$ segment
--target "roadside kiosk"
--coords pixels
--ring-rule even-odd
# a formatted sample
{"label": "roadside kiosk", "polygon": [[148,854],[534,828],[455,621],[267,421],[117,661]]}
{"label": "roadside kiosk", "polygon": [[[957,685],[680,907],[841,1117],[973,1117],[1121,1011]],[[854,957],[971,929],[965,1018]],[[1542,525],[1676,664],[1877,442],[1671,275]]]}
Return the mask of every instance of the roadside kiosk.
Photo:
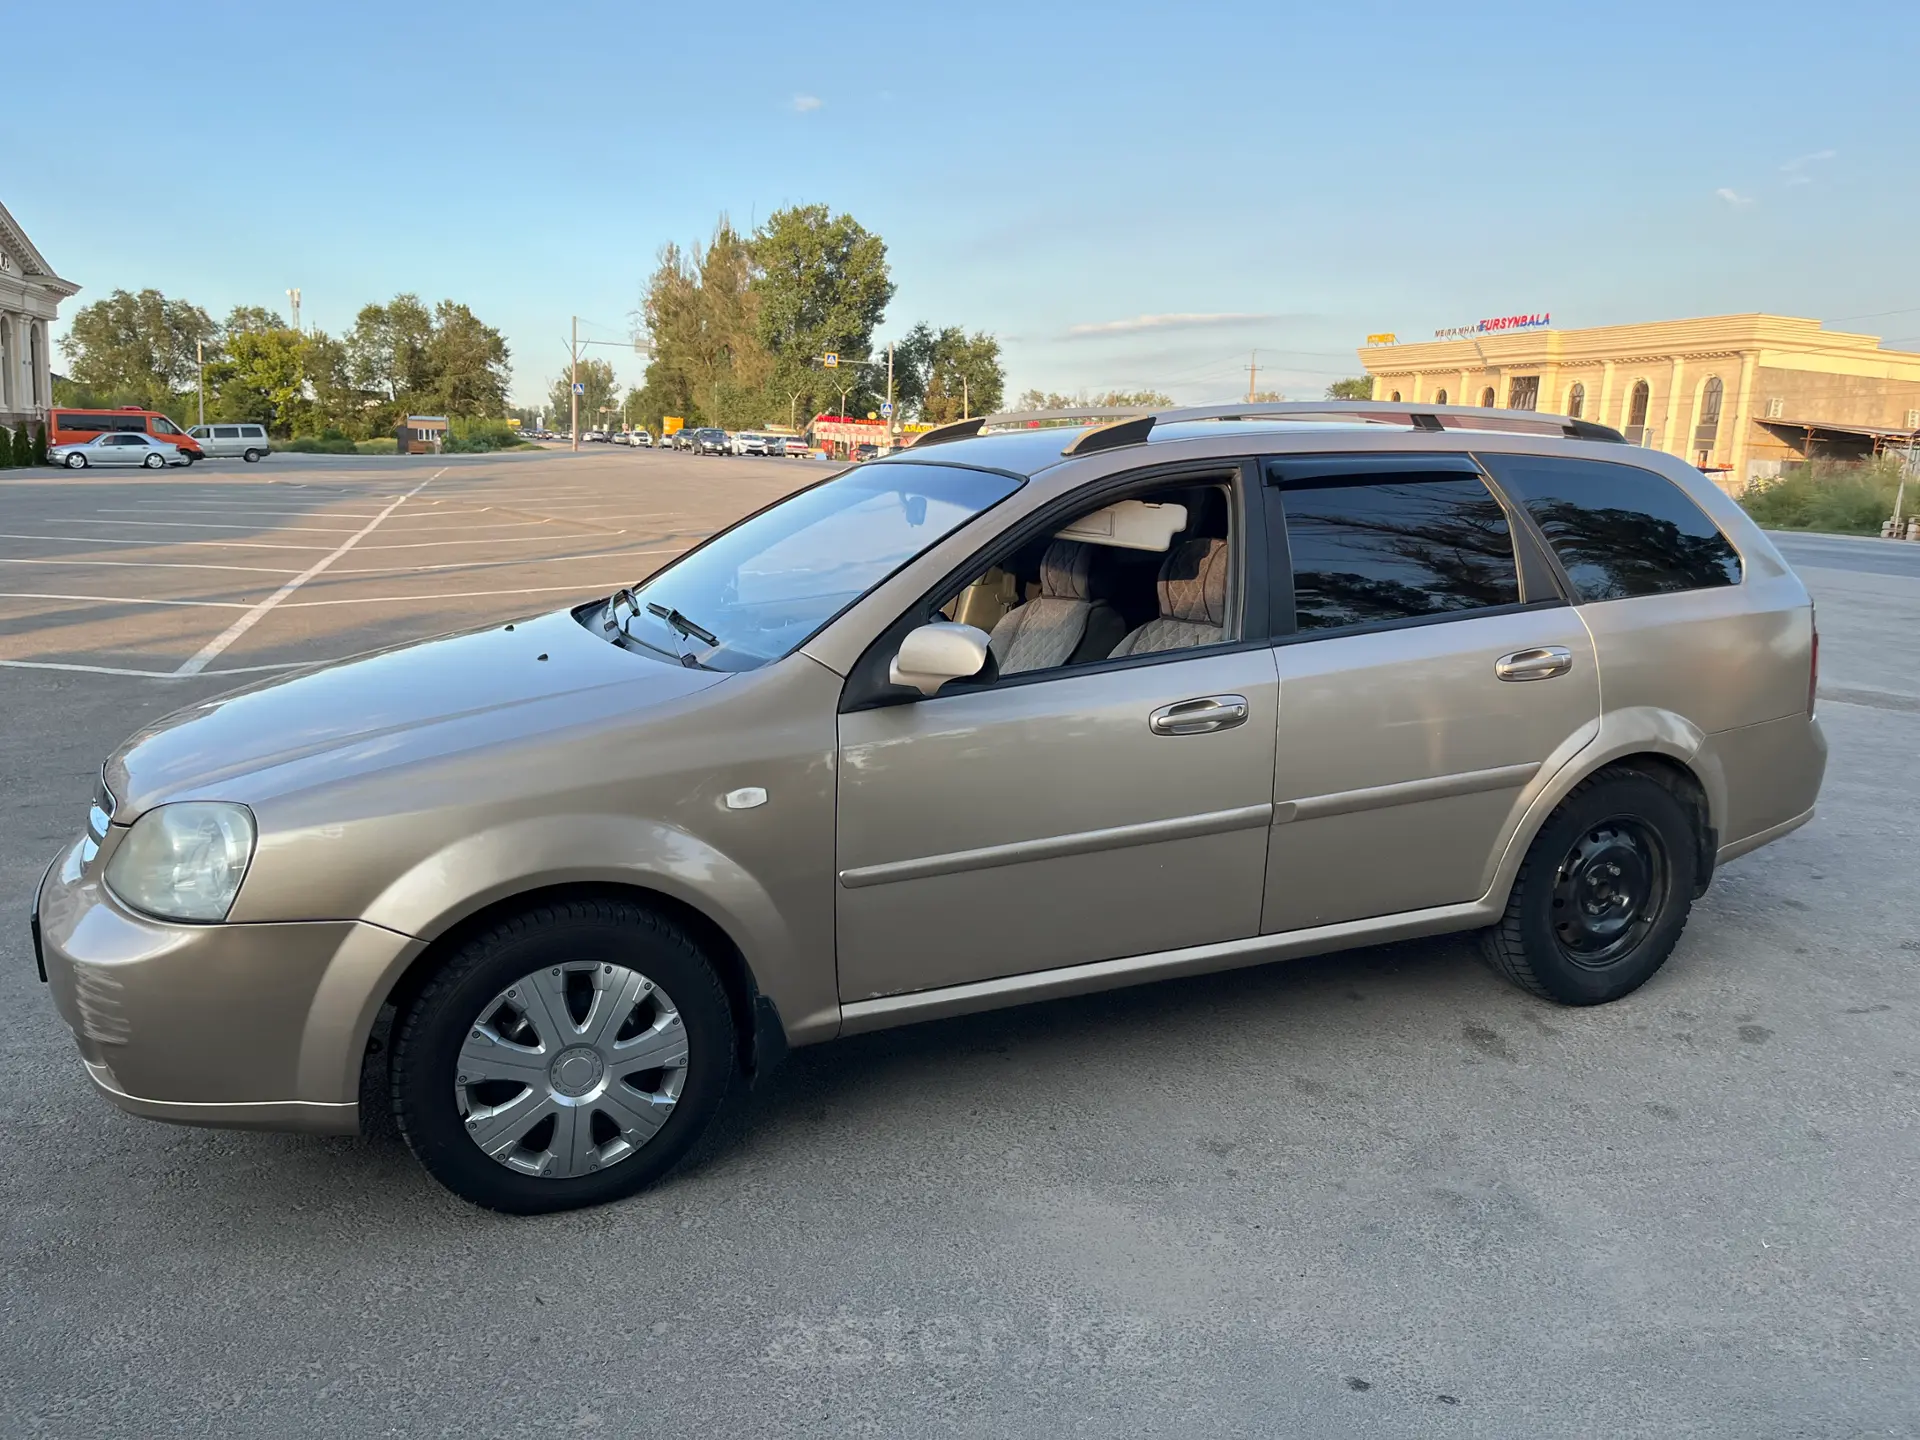
{"label": "roadside kiosk", "polygon": [[449,427],[448,418],[444,416],[408,415],[396,429],[396,452],[400,454],[441,454]]}

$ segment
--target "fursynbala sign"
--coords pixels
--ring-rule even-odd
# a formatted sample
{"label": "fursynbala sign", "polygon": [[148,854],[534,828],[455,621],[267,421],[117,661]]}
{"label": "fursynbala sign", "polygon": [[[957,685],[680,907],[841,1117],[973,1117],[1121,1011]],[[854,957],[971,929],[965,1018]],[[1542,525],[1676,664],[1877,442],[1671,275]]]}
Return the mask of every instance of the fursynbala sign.
{"label": "fursynbala sign", "polygon": [[1474,325],[1436,330],[1433,335],[1437,339],[1464,338],[1487,333],[1521,329],[1545,328],[1550,325],[1550,314],[1542,313],[1482,319]]}

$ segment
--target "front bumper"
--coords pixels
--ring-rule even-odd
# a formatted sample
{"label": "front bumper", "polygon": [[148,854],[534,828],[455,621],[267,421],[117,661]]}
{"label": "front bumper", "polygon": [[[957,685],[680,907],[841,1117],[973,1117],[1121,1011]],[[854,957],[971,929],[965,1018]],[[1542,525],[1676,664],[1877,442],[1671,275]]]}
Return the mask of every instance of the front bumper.
{"label": "front bumper", "polygon": [[359,1079],[367,1032],[387,984],[421,948],[420,942],[377,926],[350,921],[201,925],[171,924],[136,915],[116,903],[99,879],[104,857],[86,855],[87,842],[77,842],[57,859],[38,892],[35,908],[36,948],[59,1013],[72,1032],[94,1087],[121,1109],[144,1117],[203,1125],[346,1134],[357,1132]]}

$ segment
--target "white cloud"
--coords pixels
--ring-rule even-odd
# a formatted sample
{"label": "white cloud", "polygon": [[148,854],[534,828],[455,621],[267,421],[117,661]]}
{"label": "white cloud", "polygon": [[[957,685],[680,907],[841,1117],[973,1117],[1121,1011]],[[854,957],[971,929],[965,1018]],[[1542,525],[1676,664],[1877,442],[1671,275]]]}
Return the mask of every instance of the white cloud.
{"label": "white cloud", "polygon": [[1753,197],[1741,195],[1730,187],[1719,187],[1714,193],[1716,197],[1730,205],[1738,207],[1751,205],[1755,203]]}
{"label": "white cloud", "polygon": [[[1804,170],[1811,165],[1836,158],[1838,152],[1833,149],[1825,149],[1791,159],[1780,166],[1780,170],[1791,175]],[[1793,183],[1805,183],[1803,180]]]}
{"label": "white cloud", "polygon": [[1277,317],[1266,313],[1233,312],[1229,313],[1181,313],[1142,315],[1128,319],[1077,324],[1067,328],[1066,337],[1072,339],[1090,338],[1139,333],[1144,331],[1227,327],[1268,321]]}
{"label": "white cloud", "polygon": [[821,98],[810,94],[801,93],[794,95],[791,104],[794,111],[803,114],[820,109],[824,103]]}

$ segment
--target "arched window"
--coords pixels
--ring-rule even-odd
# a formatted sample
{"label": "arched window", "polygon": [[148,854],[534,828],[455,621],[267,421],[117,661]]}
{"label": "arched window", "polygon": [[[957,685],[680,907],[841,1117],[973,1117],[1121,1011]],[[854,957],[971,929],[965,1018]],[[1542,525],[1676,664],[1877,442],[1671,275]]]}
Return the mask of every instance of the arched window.
{"label": "arched window", "polygon": [[1575,383],[1570,390],[1568,398],[1566,413],[1570,418],[1579,419],[1583,417],[1584,406],[1586,391],[1583,383]]}
{"label": "arched window", "polygon": [[6,317],[0,317],[0,408],[12,409],[12,393],[14,384],[15,356],[12,325]]}
{"label": "arched window", "polygon": [[1496,394],[1493,387],[1489,386],[1483,390],[1480,402],[1481,408],[1495,408]]}
{"label": "arched window", "polygon": [[1647,429],[1647,421],[1650,399],[1650,384],[1644,379],[1636,382],[1631,392],[1626,434],[1629,442],[1637,445],[1644,443]]}
{"label": "arched window", "polygon": [[1694,444],[1698,463],[1704,466],[1710,462],[1716,440],[1724,395],[1723,381],[1717,376],[1708,378],[1703,388],[1694,436]]}
{"label": "arched window", "polygon": [[1393,390],[1390,395],[1391,402],[1400,402],[1402,398],[1400,390]]}
{"label": "arched window", "polygon": [[41,352],[44,341],[44,329],[39,321],[29,321],[26,350],[24,359],[25,379],[24,390],[25,408],[39,408],[49,403],[51,397],[40,395]]}
{"label": "arched window", "polygon": [[1433,404],[1445,406],[1448,402],[1448,391],[1444,388],[1440,388],[1436,393]]}

